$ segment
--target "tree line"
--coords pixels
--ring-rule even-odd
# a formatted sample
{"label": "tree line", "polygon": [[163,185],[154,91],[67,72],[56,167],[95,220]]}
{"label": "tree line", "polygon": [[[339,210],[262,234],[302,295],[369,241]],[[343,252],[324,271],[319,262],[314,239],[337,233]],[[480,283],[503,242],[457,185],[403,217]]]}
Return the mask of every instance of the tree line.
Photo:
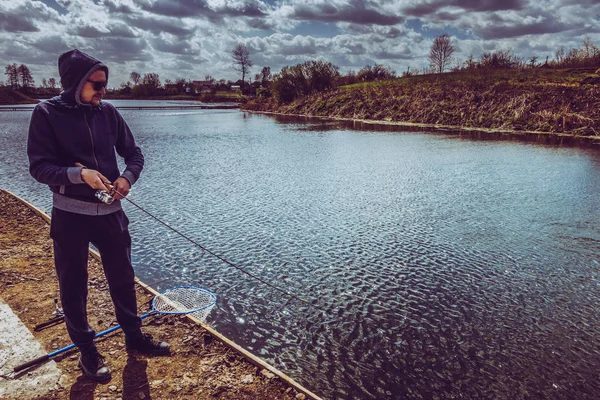
{"label": "tree line", "polygon": [[[217,81],[210,76],[205,76],[205,81],[209,81],[212,92],[219,90],[229,90],[232,85],[238,85],[243,94],[264,97],[272,97],[278,102],[288,103],[295,99],[315,92],[331,90],[336,87],[358,83],[393,79],[397,77],[396,72],[389,67],[382,64],[367,65],[357,72],[351,70],[344,74],[339,73],[340,68],[330,62],[319,60],[314,60],[291,66],[284,66],[279,73],[272,74],[269,66],[262,67],[261,72],[254,75],[254,82],[246,78],[250,73],[253,63],[250,56],[250,50],[243,44],[237,44],[231,53],[234,69],[241,73],[241,80],[233,82],[222,79]],[[537,55],[527,59],[514,55],[511,51],[505,50],[484,53],[476,59],[471,55],[466,61],[458,62],[454,59],[455,47],[447,33],[434,38],[429,55],[429,67],[422,70],[408,69],[402,73],[402,77],[420,74],[442,73],[449,71],[546,67],[550,68],[600,67],[600,48],[593,43],[589,37],[584,39],[581,47],[567,50],[562,46],[557,49],[551,61],[547,56],[544,63],[539,62]],[[117,89],[120,93],[137,97],[151,96],[159,94],[167,95],[185,93],[193,85],[191,80],[178,78],[173,81],[167,78],[163,86],[157,73],[140,74],[134,70],[129,76],[130,80],[124,83]],[[18,65],[14,63],[6,66],[7,86],[14,90],[20,90],[27,93],[36,88],[35,83],[28,67],[24,64]],[[59,91],[55,78],[44,79],[41,86],[42,94],[55,94]]]}

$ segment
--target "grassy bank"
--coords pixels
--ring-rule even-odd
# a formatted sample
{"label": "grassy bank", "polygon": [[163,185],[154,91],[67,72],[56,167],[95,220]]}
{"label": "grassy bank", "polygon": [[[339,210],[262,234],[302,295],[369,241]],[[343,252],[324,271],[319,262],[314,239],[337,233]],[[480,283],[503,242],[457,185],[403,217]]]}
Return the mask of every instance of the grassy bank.
{"label": "grassy bank", "polygon": [[136,96],[120,94],[116,92],[109,92],[103,97],[107,100],[172,100],[197,101],[209,103],[232,103],[241,101],[241,95],[237,93],[227,92],[223,91],[223,92],[218,91],[215,93],[210,93],[198,95],[179,94],[171,95],[141,96]]}
{"label": "grassy bank", "polygon": [[27,96],[19,92],[4,87],[0,89],[0,105],[25,104],[35,104],[39,102],[38,100]]}
{"label": "grassy bank", "polygon": [[436,75],[424,75],[400,78],[392,80],[348,85],[326,92],[317,93],[295,100],[289,104],[276,104],[272,98],[251,101],[243,105],[242,109],[314,116],[428,124],[457,127],[562,133],[584,136],[600,136],[600,76],[592,69],[576,69],[562,70],[537,68],[522,70],[465,71]]}

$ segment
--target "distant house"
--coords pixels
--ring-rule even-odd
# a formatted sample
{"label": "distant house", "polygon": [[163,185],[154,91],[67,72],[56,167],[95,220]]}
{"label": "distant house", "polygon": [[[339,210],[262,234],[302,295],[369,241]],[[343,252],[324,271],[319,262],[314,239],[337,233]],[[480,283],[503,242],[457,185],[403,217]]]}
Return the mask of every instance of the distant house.
{"label": "distant house", "polygon": [[240,85],[231,85],[231,89],[232,91],[241,90],[241,89]]}
{"label": "distant house", "polygon": [[164,84],[164,87],[166,91],[177,91],[177,84]]}
{"label": "distant house", "polygon": [[192,85],[191,83],[193,93],[198,94],[200,94],[211,93],[213,85],[213,81],[192,81]]}

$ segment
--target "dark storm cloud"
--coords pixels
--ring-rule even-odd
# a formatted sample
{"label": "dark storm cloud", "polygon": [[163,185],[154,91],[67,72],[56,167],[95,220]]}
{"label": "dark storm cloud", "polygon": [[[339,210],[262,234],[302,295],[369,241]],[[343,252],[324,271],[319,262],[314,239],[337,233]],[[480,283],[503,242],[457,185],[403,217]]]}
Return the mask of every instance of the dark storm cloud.
{"label": "dark storm cloud", "polygon": [[351,33],[364,35],[365,34],[375,34],[381,37],[388,39],[394,39],[400,37],[405,33],[400,29],[393,26],[376,26],[370,25],[350,24],[343,29]]}
{"label": "dark storm cloud", "polygon": [[242,16],[251,17],[264,17],[268,14],[263,10],[263,4],[257,1],[247,1],[240,7],[231,6],[226,3],[224,7],[213,8],[209,6],[206,0],[134,0],[134,2],[144,10],[156,14],[174,17],[196,17],[203,16],[211,20],[220,20],[224,17]]}
{"label": "dark storm cloud", "polygon": [[198,53],[194,54],[193,52],[189,54],[181,54],[175,56],[175,64],[172,70],[178,70],[177,65],[185,63],[185,65],[188,65],[188,69],[198,71],[194,68],[200,64],[211,63],[208,65],[213,65],[214,60]]}
{"label": "dark storm cloud", "polygon": [[435,20],[442,22],[452,22],[457,20],[460,16],[460,14],[455,14],[447,12],[442,12],[435,13]]}
{"label": "dark storm cloud", "polygon": [[396,15],[389,15],[383,14],[373,9],[369,9],[364,1],[356,0],[352,0],[351,2],[342,6],[338,6],[326,3],[314,4],[298,4],[294,6],[294,10],[290,17],[297,20],[306,20],[328,22],[348,22],[360,24],[393,25],[404,21],[403,17]]}
{"label": "dark storm cloud", "polygon": [[150,43],[154,49],[162,52],[175,54],[179,54],[184,55],[191,54],[192,48],[189,42],[182,40],[178,40],[173,42],[157,37],[158,38],[151,39]]}
{"label": "dark storm cloud", "polygon": [[273,23],[268,21],[264,18],[251,18],[246,21],[246,24],[251,27],[255,29],[262,30],[269,30],[274,28],[274,24]]}
{"label": "dark storm cloud", "polygon": [[56,20],[58,15],[56,11],[52,10],[42,3],[38,2],[34,3],[28,2],[15,8],[9,9],[7,8],[8,2],[0,2],[0,31],[13,32],[36,32],[40,30],[34,21],[49,21]]}
{"label": "dark storm cloud", "polygon": [[562,6],[568,5],[585,6],[587,5],[591,6],[598,5],[598,0],[561,0],[563,1],[559,1],[561,7]]}
{"label": "dark storm cloud", "polygon": [[481,22],[462,26],[469,29],[478,37],[485,40],[489,40],[520,37],[521,36],[550,34],[568,31],[579,27],[580,23],[575,23],[567,24],[559,21],[554,14],[547,12],[539,12],[533,15],[520,14],[518,19],[510,19],[504,14],[500,12],[496,12],[489,15]]}
{"label": "dark storm cloud", "polygon": [[135,16],[124,16],[123,21],[128,24],[137,28],[154,33],[152,34],[167,33],[177,36],[186,37],[193,35],[196,29],[194,28],[189,28],[184,25],[181,20],[173,18],[163,18]]}
{"label": "dark storm cloud", "polygon": [[526,7],[528,1],[524,0],[453,0],[450,4],[464,9],[468,11],[488,11],[511,10],[520,10]]}
{"label": "dark storm cloud", "polygon": [[423,17],[429,15],[434,14],[444,5],[440,2],[436,2],[432,3],[419,4],[410,7],[406,7],[403,9],[403,13],[409,16],[418,17]]}
{"label": "dark storm cloud", "polygon": [[9,15],[1,12],[0,17],[0,30],[8,32],[35,32],[39,30],[35,24],[30,20],[22,16],[16,15]]}
{"label": "dark storm cloud", "polygon": [[120,21],[115,23],[111,23],[106,29],[101,29],[96,26],[84,26],[74,27],[68,32],[76,36],[89,38],[112,37],[135,38],[137,36],[130,27]]}
{"label": "dark storm cloud", "polygon": [[[62,53],[67,47],[55,47],[47,50],[42,47],[38,47],[33,43],[22,43],[10,40],[5,40],[2,49],[2,59],[8,62],[12,62],[23,63],[28,65],[32,64],[52,66],[56,66],[58,55]],[[32,46],[35,46],[36,51],[32,51]]]}
{"label": "dark storm cloud", "polygon": [[503,26],[488,26],[483,29],[474,29],[473,31],[476,35],[485,40],[520,37],[526,35],[537,35],[561,32],[567,29],[563,24],[550,24],[546,22],[541,22],[539,23],[522,25],[520,26],[511,26],[507,25]]}
{"label": "dark storm cloud", "polygon": [[311,42],[305,42],[291,43],[287,45],[283,46],[276,50],[276,53],[280,54],[284,56],[297,55],[313,55],[317,54],[317,48],[314,42],[310,41]]}
{"label": "dark storm cloud", "polygon": [[394,52],[386,50],[376,51],[369,54],[376,59],[383,60],[394,60],[401,59],[406,60],[414,58],[409,48],[405,51],[401,52]]}
{"label": "dark storm cloud", "polygon": [[117,4],[115,1],[111,0],[104,0],[103,3],[104,5],[111,14],[118,13],[128,14],[132,14],[136,12],[135,11],[127,5],[121,4]]}
{"label": "dark storm cloud", "polygon": [[148,61],[153,59],[152,52],[147,41],[143,39],[127,38],[114,38],[109,37],[105,38],[99,38],[95,40],[92,48],[88,50],[82,48],[81,50],[101,60],[105,60],[120,63],[124,61]]}
{"label": "dark storm cloud", "polygon": [[[440,10],[445,7],[450,6],[461,8],[466,11],[475,12],[495,11],[506,10],[522,10],[526,5],[526,0],[453,0],[449,1],[443,0],[436,0],[434,1],[403,8],[403,13],[404,13],[410,16],[419,17],[435,14],[437,15]],[[454,20],[453,15],[445,12],[442,16],[447,19]]]}
{"label": "dark storm cloud", "polygon": [[63,37],[58,35],[46,35],[31,43],[32,46],[41,51],[47,53],[52,54],[53,59],[57,58],[58,54],[60,54],[70,47]]}

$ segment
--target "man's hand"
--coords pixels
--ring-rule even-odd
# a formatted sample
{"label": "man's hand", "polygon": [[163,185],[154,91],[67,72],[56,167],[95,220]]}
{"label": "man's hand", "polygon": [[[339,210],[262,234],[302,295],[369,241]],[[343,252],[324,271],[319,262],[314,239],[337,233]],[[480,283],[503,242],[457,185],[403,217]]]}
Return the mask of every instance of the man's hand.
{"label": "man's hand", "polygon": [[[118,177],[113,183],[114,188],[116,192],[111,193],[116,200],[119,200],[128,195],[128,194],[130,190],[130,184],[129,182],[126,178],[122,177]],[[120,195],[122,194],[123,196]]]}
{"label": "man's hand", "polygon": [[99,172],[95,170],[91,169],[83,168],[81,171],[81,177],[84,182],[94,189],[100,190],[104,190],[110,193],[111,191],[111,186],[110,181]]}

